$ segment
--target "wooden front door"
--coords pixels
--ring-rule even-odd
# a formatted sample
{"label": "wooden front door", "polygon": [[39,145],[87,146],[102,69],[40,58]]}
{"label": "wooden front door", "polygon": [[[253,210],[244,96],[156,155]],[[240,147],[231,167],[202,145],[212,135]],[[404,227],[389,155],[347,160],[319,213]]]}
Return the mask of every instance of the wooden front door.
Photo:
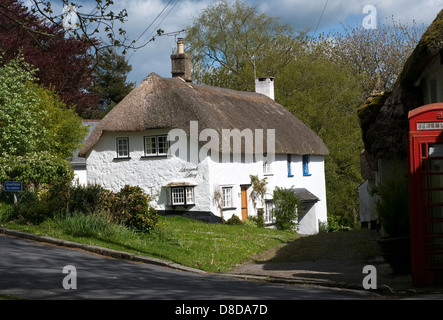
{"label": "wooden front door", "polygon": [[248,186],[241,186],[241,207],[242,221],[246,221],[248,217],[248,203],[247,192]]}

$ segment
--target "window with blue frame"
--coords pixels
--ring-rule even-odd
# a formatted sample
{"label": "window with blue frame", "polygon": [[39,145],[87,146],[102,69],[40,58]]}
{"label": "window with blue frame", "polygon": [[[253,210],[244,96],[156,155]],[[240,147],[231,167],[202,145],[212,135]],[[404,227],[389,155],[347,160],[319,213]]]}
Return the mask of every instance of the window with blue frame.
{"label": "window with blue frame", "polygon": [[293,155],[289,154],[287,156],[287,161],[288,173],[288,177],[294,177],[294,175],[292,173],[291,162],[292,164],[292,156]]}
{"label": "window with blue frame", "polygon": [[311,175],[309,171],[310,156],[308,155],[303,155],[302,159],[303,163],[303,176],[311,176]]}

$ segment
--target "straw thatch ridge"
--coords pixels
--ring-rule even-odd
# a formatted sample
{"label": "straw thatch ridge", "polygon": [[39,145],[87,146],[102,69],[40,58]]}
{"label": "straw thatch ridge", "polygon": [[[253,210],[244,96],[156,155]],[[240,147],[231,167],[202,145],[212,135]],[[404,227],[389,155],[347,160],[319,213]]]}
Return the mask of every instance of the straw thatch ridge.
{"label": "straw thatch ridge", "polygon": [[367,112],[359,114],[362,125],[363,138],[367,152],[373,160],[380,159],[404,158],[407,156],[409,127],[408,116],[409,111],[418,108],[424,104],[424,97],[421,85],[417,85],[423,71],[426,67],[433,59],[441,54],[443,47],[443,9],[430,26],[422,36],[417,46],[406,62],[398,78],[395,86],[393,92],[383,99],[383,104],[380,106],[372,106],[372,111],[376,110],[376,114],[371,114],[369,118]]}
{"label": "straw thatch ridge", "polygon": [[163,78],[153,72],[145,79],[103,118],[92,133],[80,152],[80,156],[87,157],[104,132],[143,132],[153,129],[182,129],[189,135],[190,121],[198,121],[199,131],[206,129],[213,129],[217,131],[221,141],[222,129],[251,129],[253,133],[255,129],[264,129],[264,135],[263,146],[266,152],[266,129],[275,129],[275,153],[280,154],[319,155],[328,155],[328,149],[322,140],[309,128],[283,107],[268,97],[260,94],[230,90],[209,86],[188,83],[179,78]]}

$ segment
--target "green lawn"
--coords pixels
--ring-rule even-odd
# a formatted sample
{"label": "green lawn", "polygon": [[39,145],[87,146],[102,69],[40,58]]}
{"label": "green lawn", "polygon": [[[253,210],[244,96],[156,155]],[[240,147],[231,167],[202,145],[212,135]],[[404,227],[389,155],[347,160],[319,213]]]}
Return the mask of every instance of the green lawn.
{"label": "green lawn", "polygon": [[69,220],[63,219],[50,219],[37,226],[8,223],[2,223],[4,227],[58,238],[88,244],[159,258],[181,264],[185,266],[196,268],[212,272],[226,272],[247,261],[255,255],[280,244],[296,238],[298,236],[293,232],[281,231],[270,229],[259,228],[242,225],[238,226],[215,224],[208,224],[189,219],[178,217],[160,217],[157,229],[150,234],[142,234],[133,232],[121,226],[111,225],[103,225],[103,221],[90,221],[90,218],[85,218],[88,222],[77,218]]}

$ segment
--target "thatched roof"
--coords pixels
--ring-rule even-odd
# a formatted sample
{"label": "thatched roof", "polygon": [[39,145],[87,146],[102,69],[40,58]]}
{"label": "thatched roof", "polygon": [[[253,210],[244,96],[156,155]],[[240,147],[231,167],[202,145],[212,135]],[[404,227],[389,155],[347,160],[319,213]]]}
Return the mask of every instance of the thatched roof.
{"label": "thatched roof", "polygon": [[359,114],[362,126],[363,136],[366,150],[373,159],[386,159],[400,157],[404,158],[407,154],[409,125],[408,118],[409,111],[424,105],[423,91],[421,85],[417,85],[423,71],[430,62],[437,56],[441,54],[443,47],[443,9],[431,25],[423,35],[417,46],[406,62],[401,73],[400,73],[393,92],[387,95],[380,95],[377,97],[372,97],[366,105],[361,108]]}
{"label": "thatched roof", "polygon": [[189,135],[190,121],[198,121],[199,131],[206,129],[214,129],[218,131],[221,138],[222,129],[251,129],[254,133],[254,129],[264,129],[263,147],[266,148],[266,129],[275,129],[275,150],[277,154],[324,155],[328,154],[328,149],[322,140],[310,129],[283,107],[268,97],[260,94],[230,90],[209,86],[188,83],[179,78],[164,78],[152,73],[134,89],[102,119],[89,138],[80,152],[80,156],[86,157],[100,138],[104,132],[139,132],[154,129],[182,129]]}

